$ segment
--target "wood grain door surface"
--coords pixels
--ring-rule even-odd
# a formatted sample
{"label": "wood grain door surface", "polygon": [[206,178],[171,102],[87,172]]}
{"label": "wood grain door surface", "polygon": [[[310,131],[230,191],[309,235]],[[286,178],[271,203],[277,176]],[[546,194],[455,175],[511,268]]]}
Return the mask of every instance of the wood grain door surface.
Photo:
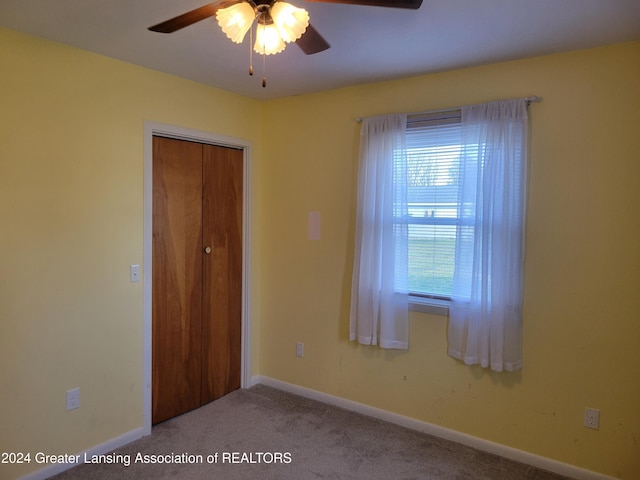
{"label": "wood grain door surface", "polygon": [[152,423],[157,423],[203,405],[240,387],[241,342],[243,154],[242,150],[160,137],[153,137],[153,155],[152,336]]}
{"label": "wood grain door surface", "polygon": [[205,145],[203,155],[203,216],[206,220],[203,225],[203,241],[212,251],[204,256],[203,269],[203,318],[207,319],[202,326],[203,350],[201,403],[207,403],[241,387],[240,386],[242,291],[242,245],[243,155],[242,150]]}

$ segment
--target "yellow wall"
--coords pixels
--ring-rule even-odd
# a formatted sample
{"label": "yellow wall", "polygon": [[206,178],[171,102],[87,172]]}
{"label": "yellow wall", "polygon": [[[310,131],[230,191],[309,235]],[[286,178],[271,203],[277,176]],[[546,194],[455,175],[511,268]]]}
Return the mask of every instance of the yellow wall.
{"label": "yellow wall", "polygon": [[[143,264],[143,124],[148,120],[249,140],[253,146],[254,173],[259,172],[261,103],[215,89],[44,40],[0,29],[0,264],[0,453],[21,451],[72,454],[97,445],[142,426],[142,283],[129,283],[129,264]],[[81,389],[81,409],[65,413],[65,390],[76,387]],[[23,468],[0,465],[0,478],[12,478],[43,466],[32,464]]]}
{"label": "yellow wall", "polygon": [[[598,472],[622,478],[640,478],[640,166],[640,42],[480,67],[266,102],[264,122],[264,156],[261,210],[264,258],[261,264],[261,374],[377,407]],[[355,211],[358,128],[354,118],[384,113],[422,111],[536,94],[544,100],[531,106],[531,157],[524,316],[524,367],[519,373],[494,373],[463,365],[446,356],[446,317],[412,314],[409,352],[385,351],[348,342],[348,314]],[[321,211],[321,241],[307,241],[307,213]],[[585,406],[601,409],[601,430],[589,430],[581,425]],[[295,358],[295,341],[305,342],[305,358]]]}

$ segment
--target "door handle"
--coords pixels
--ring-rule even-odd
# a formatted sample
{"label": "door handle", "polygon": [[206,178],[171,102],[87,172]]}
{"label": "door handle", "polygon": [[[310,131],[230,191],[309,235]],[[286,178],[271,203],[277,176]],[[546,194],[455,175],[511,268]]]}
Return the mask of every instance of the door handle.
{"label": "door handle", "polygon": [[211,247],[207,246],[204,250],[204,251],[206,254],[210,254],[211,252]]}

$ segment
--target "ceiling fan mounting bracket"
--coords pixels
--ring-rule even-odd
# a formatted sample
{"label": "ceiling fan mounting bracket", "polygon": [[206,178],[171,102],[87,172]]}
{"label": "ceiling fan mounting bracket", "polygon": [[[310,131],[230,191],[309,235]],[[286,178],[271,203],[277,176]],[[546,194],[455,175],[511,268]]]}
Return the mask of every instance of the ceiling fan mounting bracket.
{"label": "ceiling fan mounting bracket", "polygon": [[272,0],[267,2],[254,4],[253,2],[248,2],[253,6],[256,13],[256,21],[260,24],[264,25],[268,25],[273,24],[273,20],[270,13],[270,9],[274,2]]}

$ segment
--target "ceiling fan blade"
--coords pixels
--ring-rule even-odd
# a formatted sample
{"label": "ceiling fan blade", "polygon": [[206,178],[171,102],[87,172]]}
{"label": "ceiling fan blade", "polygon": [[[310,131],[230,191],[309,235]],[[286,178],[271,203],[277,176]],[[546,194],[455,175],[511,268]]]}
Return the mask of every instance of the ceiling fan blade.
{"label": "ceiling fan blade", "polygon": [[312,2],[329,3],[336,3],[365,6],[374,6],[395,8],[416,9],[420,8],[423,0],[307,0]]}
{"label": "ceiling fan blade", "polygon": [[300,38],[295,42],[305,54],[310,55],[326,50],[331,47],[328,43],[310,23],[306,30]]}
{"label": "ceiling fan blade", "polygon": [[173,18],[148,28],[148,30],[161,33],[172,33],[176,31],[208,18],[214,16],[219,9],[228,7],[238,2],[240,0],[229,0],[215,3],[211,3],[195,9]]}

